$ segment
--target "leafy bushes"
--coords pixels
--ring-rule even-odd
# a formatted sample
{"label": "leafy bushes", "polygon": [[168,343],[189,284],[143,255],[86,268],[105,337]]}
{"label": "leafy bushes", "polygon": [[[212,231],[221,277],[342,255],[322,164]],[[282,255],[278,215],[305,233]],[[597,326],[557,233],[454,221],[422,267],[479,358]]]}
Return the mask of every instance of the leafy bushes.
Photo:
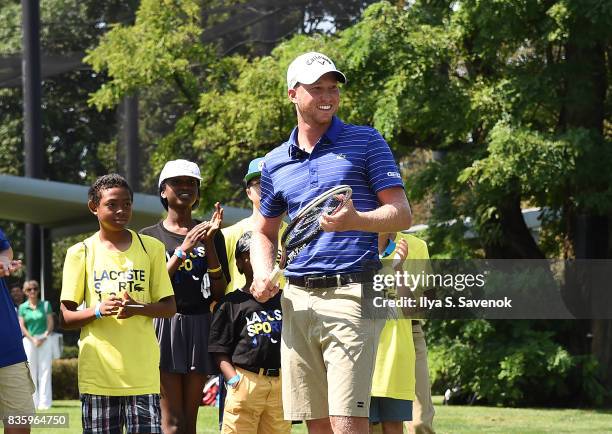
{"label": "leafy bushes", "polygon": [[62,351],[61,358],[64,359],[78,358],[78,355],[79,351],[78,346],[71,346],[65,345]]}
{"label": "leafy bushes", "polygon": [[555,341],[555,331],[551,331],[549,325],[540,327],[538,321],[524,321],[450,320],[448,321],[428,321],[429,365],[433,387],[436,393],[443,393],[448,388],[459,388],[461,393],[483,403],[508,406],[567,406],[600,404],[607,393],[597,379],[598,364],[592,356],[572,355],[559,343]]}
{"label": "leafy bushes", "polygon": [[61,359],[53,360],[52,369],[52,386],[53,398],[54,400],[67,399],[79,399],[78,386],[78,373],[77,369],[78,365],[78,361],[75,357],[68,359]]}

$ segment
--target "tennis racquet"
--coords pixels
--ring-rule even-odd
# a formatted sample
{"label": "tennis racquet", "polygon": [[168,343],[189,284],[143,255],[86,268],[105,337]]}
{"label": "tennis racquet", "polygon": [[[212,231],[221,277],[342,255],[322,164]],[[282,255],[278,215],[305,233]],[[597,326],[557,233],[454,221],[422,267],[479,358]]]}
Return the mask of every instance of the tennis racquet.
{"label": "tennis racquet", "polygon": [[272,271],[269,277],[270,282],[274,285],[277,284],[282,274],[282,270],[293,261],[306,246],[310,242],[318,235],[321,230],[320,219],[321,215],[333,215],[343,208],[350,198],[352,193],[351,187],[347,185],[340,185],[329,190],[316,197],[300,210],[293,220],[289,224],[281,237],[281,257],[279,262]]}

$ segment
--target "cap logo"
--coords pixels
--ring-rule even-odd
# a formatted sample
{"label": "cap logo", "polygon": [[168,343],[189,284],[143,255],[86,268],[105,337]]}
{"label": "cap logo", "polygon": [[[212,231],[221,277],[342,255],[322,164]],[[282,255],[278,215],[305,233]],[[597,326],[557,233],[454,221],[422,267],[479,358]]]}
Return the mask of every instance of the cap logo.
{"label": "cap logo", "polygon": [[322,65],[325,65],[325,63],[329,63],[331,65],[332,63],[330,59],[325,56],[321,55],[316,55],[306,60],[306,65],[309,66],[316,61]]}
{"label": "cap logo", "polygon": [[263,168],[264,164],[264,160],[260,160],[262,161],[258,162],[258,170],[261,172]]}

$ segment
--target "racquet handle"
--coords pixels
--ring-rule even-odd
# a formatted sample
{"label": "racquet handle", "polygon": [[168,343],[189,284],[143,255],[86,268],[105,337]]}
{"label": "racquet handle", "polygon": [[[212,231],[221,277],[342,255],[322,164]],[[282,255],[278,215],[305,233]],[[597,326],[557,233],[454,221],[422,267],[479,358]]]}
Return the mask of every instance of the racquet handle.
{"label": "racquet handle", "polygon": [[282,275],[282,271],[277,263],[275,266],[271,273],[270,272],[269,278],[270,282],[274,285],[277,285]]}

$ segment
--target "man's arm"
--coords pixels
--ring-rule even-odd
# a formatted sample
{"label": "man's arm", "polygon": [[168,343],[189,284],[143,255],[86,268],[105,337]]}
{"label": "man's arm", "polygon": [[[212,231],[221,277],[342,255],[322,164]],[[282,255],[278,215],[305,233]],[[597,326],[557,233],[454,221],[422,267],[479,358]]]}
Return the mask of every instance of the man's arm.
{"label": "man's arm", "polygon": [[369,232],[397,232],[410,228],[412,221],[412,216],[410,207],[404,190],[400,187],[392,187],[378,192],[377,196],[381,206],[371,211],[362,212],[355,210],[351,199],[337,214],[329,216],[325,215],[321,217],[321,226],[325,231],[336,232],[355,230]]}
{"label": "man's arm", "polygon": [[253,232],[250,251],[250,258],[253,271],[253,284],[251,288],[251,292],[256,299],[261,302],[265,302],[274,296],[279,290],[278,286],[272,285],[269,280],[269,276],[274,266],[278,242],[278,233],[281,225],[282,215],[277,217],[269,218],[265,217],[260,213],[256,213],[254,219]]}

